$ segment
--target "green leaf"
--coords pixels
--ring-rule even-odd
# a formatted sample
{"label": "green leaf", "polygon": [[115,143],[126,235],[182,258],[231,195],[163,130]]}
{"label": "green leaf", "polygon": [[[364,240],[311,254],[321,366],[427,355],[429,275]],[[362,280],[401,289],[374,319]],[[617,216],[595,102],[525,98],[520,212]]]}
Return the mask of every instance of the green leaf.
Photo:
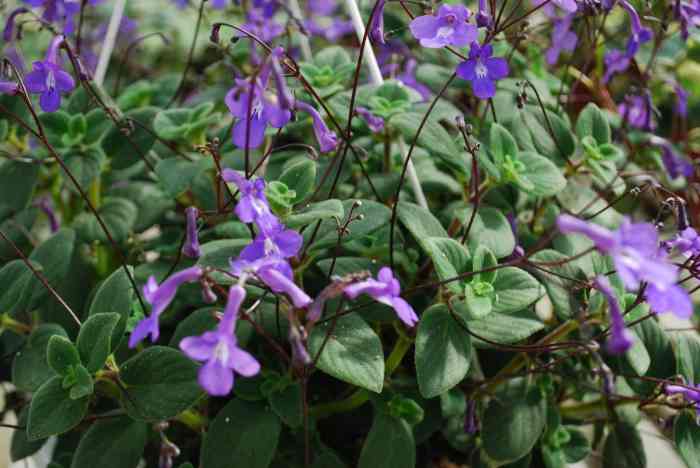
{"label": "green leaf", "polygon": [[583,432],[577,428],[572,426],[565,426],[570,438],[561,448],[564,453],[564,455],[566,462],[571,464],[580,462],[590,455],[591,449],[589,441]]}
{"label": "green leaf", "polygon": [[500,166],[507,157],[518,159],[518,151],[517,144],[508,130],[498,123],[494,123],[491,127],[489,136],[490,136],[489,142],[490,144],[489,148],[497,165]]}
{"label": "green leaf", "polygon": [[481,433],[484,449],[490,458],[501,463],[513,462],[528,454],[533,448],[543,431],[545,422],[545,414],[543,401],[537,388],[531,388],[527,392],[505,398],[501,401],[495,398],[491,400],[483,416]]}
{"label": "green leaf", "polygon": [[327,334],[331,332],[317,364],[319,369],[341,380],[377,393],[381,392],[384,381],[384,358],[381,341],[374,331],[363,319],[356,315],[346,315],[338,318],[335,327],[331,329],[332,321],[323,323],[313,328],[308,340],[309,352],[313,359],[319,352]]}
{"label": "green leaf", "polygon": [[596,104],[592,102],[586,105],[579,115],[576,124],[576,133],[580,140],[588,136],[592,136],[599,145],[611,142],[611,132],[607,117],[605,115]]}
{"label": "green leaf", "polygon": [[[56,233],[35,249],[29,257],[29,260],[39,263],[43,268],[43,274],[48,283],[55,286],[63,282],[68,275],[72,262],[76,236],[73,230],[67,228],[63,228]],[[46,288],[36,278],[32,281],[35,287],[32,297],[32,305],[36,304],[49,294]]]}
{"label": "green leaf", "polygon": [[[23,260],[17,259],[4,264],[0,271],[0,310],[9,311],[12,315],[16,315],[23,310],[33,294],[35,276]],[[37,270],[41,270],[42,266],[34,262],[33,267]]]}
{"label": "green leaf", "polygon": [[129,416],[138,420],[161,420],[171,418],[193,405],[201,396],[202,392],[197,381],[197,370],[198,366],[179,351],[168,347],[154,346],[145,350],[123,363],[120,370],[121,381],[126,385],[126,392],[122,401]]}
{"label": "green leaf", "polygon": [[399,220],[408,231],[413,235],[417,242],[421,242],[421,240],[430,237],[438,237],[449,238],[447,232],[440,223],[430,211],[416,204],[405,202],[399,202],[397,209],[397,216]]}
{"label": "green leaf", "polygon": [[[90,186],[100,174],[104,165],[106,158],[105,154],[98,148],[77,149],[66,154],[64,161],[69,172],[76,180],[82,189],[87,192]],[[61,173],[66,187],[74,193],[79,192],[75,185],[66,172],[61,167]]]}
{"label": "green leaf", "polygon": [[[498,262],[491,250],[486,245],[479,245],[474,252],[472,263],[472,271],[477,272],[484,269],[492,268],[497,266]],[[473,274],[472,279],[473,282],[480,282],[493,283],[496,279],[498,275],[498,269],[486,272]]]}
{"label": "green leaf", "polygon": [[673,438],[678,451],[686,464],[690,468],[696,468],[700,467],[700,428],[697,423],[693,413],[686,411],[682,411],[675,419],[673,430]]}
{"label": "green leaf", "polygon": [[47,348],[47,361],[50,367],[58,374],[65,377],[73,367],[81,363],[78,351],[70,340],[59,335],[55,335],[50,337]]}
{"label": "green leaf", "polygon": [[[41,449],[48,439],[41,439],[34,441],[29,441],[27,438],[27,431],[22,429],[13,431],[10,447],[10,460],[14,462],[24,459],[32,455]],[[17,425],[23,428],[26,427],[28,418],[29,407],[27,404],[19,414]]]}
{"label": "green leaf", "polygon": [[154,145],[156,138],[152,125],[152,123],[159,109],[154,107],[145,107],[124,113],[124,118],[128,120],[135,120],[147,128],[143,129],[140,124],[134,124],[127,137],[121,128],[112,127],[102,141],[101,145],[104,152],[110,159],[111,167],[115,169],[125,169],[140,161]]}
{"label": "green leaf", "polygon": [[[131,312],[132,304],[135,298],[135,292],[126,272],[124,268],[119,268],[112,273],[98,288],[95,294],[89,309],[88,316],[105,313],[115,313],[119,314],[120,318],[113,331],[110,342],[111,346],[110,352],[117,348],[122,338],[126,328],[126,324]],[[133,266],[127,266],[128,271],[133,275]]]}
{"label": "green leaf", "polygon": [[421,395],[427,398],[432,398],[449,390],[459,383],[466,375],[470,367],[471,342],[468,333],[463,329],[459,325],[449,312],[446,306],[440,304],[432,307],[425,311],[419,322],[415,344],[415,359],[418,384]]}
{"label": "green leaf", "polygon": [[69,396],[71,399],[76,400],[91,395],[94,391],[94,384],[91,375],[82,364],[79,364],[71,369],[71,375],[66,376],[63,381],[63,387],[70,387]]}
{"label": "green leaf", "polygon": [[[102,204],[98,209],[98,213],[115,242],[119,243],[126,241],[134,225],[138,215],[138,210],[135,204],[127,199],[116,197],[105,197]],[[92,212],[83,212],[75,220],[74,224],[75,228],[80,234],[83,239],[89,242],[95,241],[99,241],[103,243],[108,243],[108,238]]]}
{"label": "green leaf", "polygon": [[[467,325],[472,332],[488,340],[502,344],[513,344],[521,341],[544,329],[544,323],[537,319],[533,313],[528,316],[521,316],[498,313],[492,313],[482,319],[468,321]],[[489,347],[490,346],[475,338],[473,342],[477,345]]]}
{"label": "green leaf", "polygon": [[512,267],[506,267],[498,270],[498,275],[493,284],[498,299],[494,302],[494,311],[500,313],[506,313],[515,312],[523,309],[537,301],[544,293],[544,289],[537,280],[528,273],[518,268]]}
{"label": "green leaf", "polygon": [[191,186],[194,179],[199,173],[199,167],[195,162],[184,160],[177,158],[168,158],[160,161],[156,164],[155,169],[159,184],[168,196],[172,197],[176,197],[187,191]]}
{"label": "green leaf", "polygon": [[12,213],[18,212],[29,206],[38,178],[40,165],[9,160],[6,160],[0,164],[0,220]]}
{"label": "green leaf", "polygon": [[677,359],[678,371],[686,380],[686,382],[700,382],[700,339],[692,334],[686,333],[677,333],[677,340],[676,353]]}
{"label": "green leaf", "polygon": [[405,420],[377,411],[371,428],[362,448],[358,465],[359,468],[411,468],[415,466],[416,460],[416,453],[414,437],[409,425]]}
{"label": "green leaf", "polygon": [[59,325],[53,324],[41,324],[32,333],[27,341],[27,345],[15,355],[12,368],[12,382],[20,390],[31,392],[35,391],[54,374],[47,362],[47,349],[50,338],[55,335],[61,336],[67,338],[67,333]]}
{"label": "green leaf", "polygon": [[571,294],[576,283],[565,278],[576,278],[584,274],[570,262],[565,262],[569,256],[555,250],[549,249],[544,249],[531,256],[531,261],[535,263],[551,263],[560,262],[560,265],[544,265],[537,269],[533,268],[531,272],[538,279],[544,287],[554,307],[555,314],[561,319],[565,320],[571,318],[579,311],[581,306],[576,294]]}
{"label": "green leaf", "polygon": [[613,427],[605,442],[603,450],[603,468],[646,468],[646,457],[641,437],[636,427],[624,422],[620,422]]}
{"label": "green leaf", "polygon": [[277,391],[269,395],[269,401],[272,409],[281,419],[286,424],[292,428],[299,428],[303,423],[303,404],[301,383],[294,382]]}
{"label": "green leaf", "polygon": [[[671,378],[676,372],[676,360],[671,341],[666,333],[653,318],[645,320],[631,328],[643,343],[649,355],[653,357],[645,376],[661,379]],[[642,395],[650,395],[658,385],[654,382],[644,381],[637,379],[630,379],[629,384],[635,391]]]}
{"label": "green leaf", "polygon": [[289,229],[297,229],[303,226],[317,221],[331,218],[342,219],[344,215],[344,211],[343,204],[338,199],[331,199],[311,204],[299,211],[292,214],[285,219],[285,223]]}
{"label": "green leaf", "polygon": [[294,204],[302,202],[311,195],[314,189],[314,185],[316,180],[317,166],[316,162],[305,157],[301,157],[293,160],[286,164],[284,169],[278,180],[282,182],[290,189],[294,191],[296,195],[292,202]]}
{"label": "green leaf", "polygon": [[148,434],[148,428],[145,423],[132,420],[126,417],[118,417],[97,421],[86,431],[79,443],[72,461],[71,468],[97,467],[102,468],[134,468],[138,465],[146,445]]}
{"label": "green leaf", "polygon": [[[250,243],[250,239],[221,239],[208,242],[201,245],[201,250],[202,254],[196,263],[203,267],[209,267],[213,269],[222,269],[227,270],[230,266],[230,259],[237,257],[244,247]],[[224,273],[214,271],[211,275],[216,281],[222,284],[231,284],[235,281],[232,277]]]}
{"label": "green leaf", "polygon": [[[474,251],[479,245],[483,245],[489,248],[497,258],[502,258],[511,255],[516,245],[515,238],[509,222],[500,210],[490,207],[480,207],[478,213],[475,218],[469,234],[468,243],[470,251]],[[467,207],[456,210],[455,215],[462,225],[466,226],[470,219],[472,211],[472,206]]]}
{"label": "green leaf", "polygon": [[[462,318],[468,320],[484,318],[493,311],[493,290],[490,294],[484,295],[477,294],[472,284],[468,282],[464,288],[464,297],[462,302],[456,297],[451,298],[450,302],[456,311]],[[490,287],[489,283],[479,283],[474,284],[478,287]]]}
{"label": "green leaf", "polygon": [[[439,279],[444,280],[450,279],[455,277],[466,270],[470,258],[467,248],[457,241],[447,237],[426,237],[421,239],[420,243],[433,262],[434,267]],[[461,293],[460,281],[453,281],[444,285],[457,295]]]}
{"label": "green leaf", "polygon": [[69,395],[69,390],[63,388],[61,377],[55,376],[43,384],[33,396],[29,412],[27,430],[28,439],[32,441],[67,432],[81,422],[87,412],[89,398],[71,399]]}
{"label": "green leaf", "polygon": [[281,424],[279,418],[262,404],[257,402],[247,402],[233,399],[215,417],[205,435],[200,453],[200,463],[202,468],[266,468],[271,464],[275,454],[281,430]]}
{"label": "green leaf", "polygon": [[83,324],[80,330],[77,340],[77,345],[80,356],[84,365],[90,373],[95,373],[103,367],[106,360],[112,349],[112,336],[121,318],[120,314],[114,313],[97,313],[89,317]]}
{"label": "green leaf", "polygon": [[63,136],[67,133],[70,119],[70,115],[66,112],[61,109],[51,113],[40,113],[39,118],[50,144],[55,147],[64,147]]}
{"label": "green leaf", "polygon": [[526,190],[533,195],[544,197],[556,195],[566,187],[566,180],[562,174],[561,170],[552,162],[548,159],[536,153],[526,151],[519,154],[519,160],[524,164],[526,169],[521,175],[532,183],[532,189]]}

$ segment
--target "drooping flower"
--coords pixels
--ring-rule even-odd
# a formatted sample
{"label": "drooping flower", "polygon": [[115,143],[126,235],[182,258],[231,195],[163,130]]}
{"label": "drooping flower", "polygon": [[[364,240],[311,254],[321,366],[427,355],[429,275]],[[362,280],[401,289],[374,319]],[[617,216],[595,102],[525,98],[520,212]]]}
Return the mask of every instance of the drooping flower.
{"label": "drooping flower", "polygon": [[603,84],[607,83],[615,74],[625,71],[630,65],[630,58],[622,50],[614,49],[607,52],[604,57],[605,72],[603,78]]}
{"label": "drooping flower", "polygon": [[652,135],[649,140],[651,144],[660,148],[661,148],[661,158],[665,168],[669,176],[672,180],[681,177],[691,177],[694,172],[694,164],[678,154],[671,143],[664,139],[655,135]]}
{"label": "drooping flower", "polygon": [[487,28],[491,26],[492,22],[491,16],[488,11],[487,0],[479,0],[478,11],[476,15],[476,22],[478,27],[483,27]]}
{"label": "drooping flower", "polygon": [[357,115],[361,117],[365,122],[369,128],[372,132],[377,133],[384,131],[384,119],[371,113],[369,109],[362,107],[357,107],[356,110]]}
{"label": "drooping flower", "polygon": [[45,60],[33,62],[33,71],[28,74],[25,81],[27,88],[30,93],[39,94],[40,107],[46,112],[54,112],[60,107],[61,99],[61,93],[68,93],[74,89],[75,83],[71,75],[64,71],[58,63],[58,50],[65,38],[59,35],[53,39],[45,56]]}
{"label": "drooping flower", "polygon": [[674,109],[675,114],[682,118],[686,118],[688,113],[688,91],[684,89],[681,85],[676,83],[674,86],[674,90],[676,97],[676,103]]}
{"label": "drooping flower", "polygon": [[226,95],[225,102],[233,116],[238,119],[232,130],[232,140],[237,147],[254,149],[262,145],[266,128],[269,125],[275,128],[282,128],[289,122],[291,115],[289,110],[281,108],[276,96],[268,95],[265,91],[269,75],[269,65],[260,74],[252,86],[250,80],[236,79],[236,84]]}
{"label": "drooping flower", "polygon": [[236,214],[243,223],[254,223],[263,231],[271,231],[279,224],[278,220],[272,213],[265,194],[265,182],[263,178],[258,178],[254,181],[250,181],[241,175],[236,171],[229,169],[222,170],[222,177],[224,181],[234,183],[238,188],[240,192],[240,198],[234,210]]}
{"label": "drooping flower", "polygon": [[50,230],[53,234],[59,230],[60,226],[57,216],[49,197],[42,197],[36,202],[36,206],[48,217]]}
{"label": "drooping flower", "polygon": [[5,81],[0,81],[0,94],[14,95],[18,93],[19,92],[19,88],[17,84],[17,83]]}
{"label": "drooping flower", "polygon": [[463,5],[452,5],[442,4],[435,15],[427,15],[419,16],[412,20],[409,26],[413,35],[423,47],[432,48],[440,48],[446,46],[465,47],[477,39],[478,35],[477,26],[467,23],[472,13]]}
{"label": "drooping flower", "polygon": [[679,269],[666,261],[664,252],[660,247],[657,230],[651,223],[632,223],[626,218],[617,231],[611,231],[603,227],[566,215],[560,215],[557,220],[557,226],[562,233],[574,233],[583,234],[593,241],[599,251],[611,256],[617,272],[627,289],[635,291],[644,283],[646,284],[645,297],[653,311],[657,313],[671,312],[682,319],[692,316],[692,305],[688,293],[681,287],[676,284]]}
{"label": "drooping flower", "polygon": [[492,57],[493,51],[492,47],[489,43],[480,47],[478,43],[472,42],[468,60],[460,64],[457,68],[456,72],[459,77],[472,83],[472,89],[475,96],[481,99],[487,99],[494,96],[496,89],[495,82],[507,76],[509,72],[509,68],[506,60],[500,57]]}
{"label": "drooping flower", "polygon": [[625,352],[631,347],[634,342],[634,335],[625,326],[621,308],[616,296],[608,280],[605,276],[598,276],[594,281],[594,285],[597,290],[601,292],[606,299],[609,307],[611,327],[611,335],[607,342],[607,350],[612,354],[620,354]]}
{"label": "drooping flower", "polygon": [[189,207],[185,209],[186,215],[186,237],[182,249],[183,254],[191,258],[197,258],[201,256],[201,250],[198,238],[197,225],[197,218],[200,211],[195,207]]}
{"label": "drooping flower", "polygon": [[309,305],[312,301],[310,297],[298,286],[293,282],[293,272],[288,262],[282,259],[275,257],[264,257],[253,260],[244,259],[239,256],[239,258],[230,262],[230,273],[244,281],[250,276],[255,276],[270,288],[274,292],[287,294],[296,308],[303,308]]}
{"label": "drooping flower", "polygon": [[578,39],[575,33],[570,30],[574,15],[570,14],[560,18],[554,19],[554,27],[552,32],[552,36],[550,48],[546,51],[546,59],[548,64],[555,65],[562,51],[571,52],[575,49]]}
{"label": "drooping flower", "polygon": [[310,105],[301,101],[297,101],[295,104],[296,109],[306,112],[312,117],[312,125],[315,136],[319,144],[321,152],[326,152],[334,150],[338,145],[339,141],[337,135],[327,127],[318,111]]}
{"label": "drooping flower", "polygon": [[146,300],[152,307],[150,315],[139,322],[132,332],[129,341],[129,347],[133,348],[149,334],[152,341],[156,341],[159,336],[159,317],[173,300],[179,287],[185,283],[198,281],[204,272],[200,266],[193,266],[174,274],[159,285],[154,276],[150,276],[146,284],[143,289],[143,295]]}
{"label": "drooping flower", "polygon": [[424,101],[426,101],[430,98],[432,93],[429,87],[417,80],[415,73],[417,66],[417,61],[411,57],[404,64],[403,72],[397,75],[396,79],[405,85],[413,89],[419,93]]}
{"label": "drooping flower", "polygon": [[377,301],[393,308],[400,320],[410,327],[413,327],[418,321],[418,317],[412,307],[404,299],[400,297],[400,284],[389,267],[383,267],[379,271],[376,279],[370,278],[363,281],[357,282],[344,287],[344,294],[353,300],[362,294],[367,294]]}
{"label": "drooping flower", "polygon": [[683,40],[687,40],[689,36],[689,29],[700,26],[700,0],[676,0],[674,7],[674,17],[680,22],[681,28],[681,36]]}
{"label": "drooping flower", "polygon": [[645,131],[651,131],[655,129],[656,125],[653,119],[654,110],[651,95],[648,90],[641,95],[626,96],[625,101],[618,106],[618,110],[624,121],[628,122],[631,126],[638,128]]}
{"label": "drooping flower", "polygon": [[29,11],[27,8],[21,7],[12,11],[7,17],[4,29],[3,30],[3,40],[7,43],[13,42],[15,20],[18,15],[25,13]]}
{"label": "drooping flower", "polygon": [[43,7],[42,19],[48,23],[63,22],[63,32],[71,35],[75,27],[73,18],[80,10],[80,0],[25,0],[23,1],[33,7]]}
{"label": "drooping flower", "polygon": [[631,34],[628,40],[626,53],[629,58],[633,57],[638,50],[640,45],[649,41],[653,36],[653,31],[650,29],[642,26],[639,15],[632,5],[626,0],[619,0],[619,4],[624,8],[630,17],[631,27]]}
{"label": "drooping flower", "polygon": [[384,31],[384,11],[386,3],[386,0],[378,0],[374,15],[371,22],[369,26],[369,36],[372,41],[378,43],[385,44]]}
{"label": "drooping flower", "polygon": [[198,382],[210,395],[223,396],[229,394],[234,384],[234,373],[247,377],[252,377],[260,372],[260,364],[251,354],[239,347],[234,333],[240,307],[244,300],[246,295],[245,289],[239,285],[234,285],[230,288],[227,304],[222,319],[215,330],[206,332],[199,336],[192,336],[184,338],[180,343],[181,350],[189,357],[194,360],[205,362],[198,372]]}

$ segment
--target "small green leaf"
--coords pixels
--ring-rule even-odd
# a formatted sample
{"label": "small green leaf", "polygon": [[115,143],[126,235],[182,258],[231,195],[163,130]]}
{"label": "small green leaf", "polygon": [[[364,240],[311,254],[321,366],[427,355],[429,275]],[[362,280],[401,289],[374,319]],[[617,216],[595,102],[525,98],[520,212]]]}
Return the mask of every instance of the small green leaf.
{"label": "small green leaf", "polygon": [[27,341],[27,345],[15,355],[12,368],[12,381],[15,386],[21,390],[32,392],[36,391],[41,385],[54,375],[53,371],[49,366],[47,362],[47,350],[49,341],[52,336],[59,336],[67,338],[67,333],[59,325],[53,324],[42,324],[34,330]]}
{"label": "small green leaf", "polygon": [[3,219],[6,215],[18,212],[26,208],[30,203],[38,178],[40,165],[9,160],[6,160],[0,164],[0,219]]}
{"label": "small green leaf", "polygon": [[72,369],[74,375],[66,377],[63,382],[64,387],[66,387],[66,379],[70,378],[75,381],[70,386],[69,398],[76,400],[91,395],[94,391],[94,384],[92,378],[87,370],[83,365],[79,364]]}
{"label": "small green leaf", "polygon": [[201,396],[202,392],[197,381],[197,370],[198,366],[179,351],[168,347],[154,346],[145,350],[123,363],[120,370],[120,376],[127,389],[122,401],[129,416],[138,420],[161,420],[171,418],[193,405]]}
{"label": "small green leaf", "polygon": [[599,145],[611,142],[611,133],[609,124],[606,116],[594,102],[586,105],[579,115],[576,124],[576,133],[580,140],[588,136],[592,136]]}
{"label": "small green leaf", "polygon": [[112,127],[102,140],[101,145],[104,152],[110,159],[111,167],[115,169],[125,169],[140,161],[151,149],[156,140],[156,136],[152,127],[152,123],[159,109],[154,107],[143,107],[125,113],[124,118],[127,120],[133,120],[139,122],[139,124],[134,124],[127,137],[121,128]]}
{"label": "small green leaf", "polygon": [[[481,320],[472,320],[467,323],[468,328],[479,336],[491,341],[502,344],[512,344],[523,340],[531,336],[544,328],[544,324],[533,314],[523,316],[498,313],[493,312]],[[475,345],[486,347],[491,346],[475,338],[474,341]]]}
{"label": "small green leaf", "polygon": [[[121,317],[114,328],[110,342],[111,347],[110,352],[118,347],[126,328],[126,323],[131,311],[132,304],[135,298],[135,292],[133,287],[124,268],[118,268],[98,287],[89,309],[88,316],[105,313],[116,313]],[[133,266],[127,266],[128,271],[133,275]]]}
{"label": "small green leaf", "polygon": [[384,381],[384,357],[380,340],[374,331],[363,319],[356,315],[345,315],[338,318],[333,330],[329,321],[314,327],[308,339],[309,354],[314,358],[319,352],[327,334],[331,333],[317,363],[319,369],[339,379],[377,393],[381,392]]}
{"label": "small green leaf", "polygon": [[29,412],[27,430],[28,439],[32,441],[67,432],[81,422],[87,411],[89,398],[74,399],[70,398],[68,389],[63,388],[61,377],[55,376],[43,384],[33,396]]}
{"label": "small green leaf", "polygon": [[[447,237],[424,237],[419,242],[423,248],[432,260],[436,272],[440,280],[445,280],[454,278],[459,274],[466,271],[469,261],[469,253],[466,247],[457,241]],[[460,283],[457,281],[452,281],[444,285],[456,294],[462,294]]]}
{"label": "small green leaf", "polygon": [[[115,197],[105,197],[98,211],[107,229],[110,233],[115,242],[125,242],[131,232],[138,215],[138,210],[135,204],[126,199]],[[75,220],[74,225],[76,229],[81,235],[83,239],[89,242],[93,241],[108,242],[107,236],[92,212],[83,212]]]}
{"label": "small green leaf", "polygon": [[620,422],[614,426],[608,435],[603,450],[603,468],[646,468],[646,457],[641,437],[636,427],[624,422]]}
{"label": "small green leaf", "polygon": [[506,267],[498,270],[498,275],[493,284],[497,298],[494,304],[494,311],[500,313],[506,313],[515,312],[523,309],[537,301],[544,293],[544,289],[537,280],[528,273],[518,268],[512,267]]}
{"label": "small green leaf", "polygon": [[121,318],[120,314],[114,313],[98,313],[90,316],[83,324],[77,339],[77,345],[82,361],[89,372],[94,373],[101,369],[112,349],[111,341],[113,333]]}
{"label": "small green leaf", "polygon": [[516,395],[510,395],[509,399],[503,398],[501,402],[497,398],[492,399],[484,414],[482,424],[482,432],[483,448],[491,459],[503,463],[516,461],[529,453],[533,448],[543,431],[545,422],[545,416],[544,405],[538,389],[532,388],[526,392]]}
{"label": "small green leaf", "polygon": [[377,411],[371,428],[362,448],[358,465],[359,468],[414,468],[416,462],[415,443],[412,431],[409,425],[405,420]]}
{"label": "small green leaf", "polygon": [[147,442],[148,428],[145,423],[132,420],[124,416],[115,418],[100,420],[94,423],[85,433],[79,443],[72,461],[71,468],[97,467],[104,468],[135,468],[139,463]]}
{"label": "small green leaf", "polygon": [[675,419],[673,430],[673,436],[675,444],[682,458],[689,468],[696,468],[700,467],[700,428],[697,423],[696,419],[693,414],[687,411],[683,411]]}
{"label": "small green leaf", "polygon": [[317,165],[314,161],[305,157],[301,157],[293,160],[286,165],[279,179],[283,183],[296,194],[295,198],[292,200],[292,204],[296,204],[305,200],[313,191],[316,179]]}
{"label": "small green leaf", "polygon": [[54,335],[49,340],[47,348],[47,361],[50,367],[58,374],[62,376],[66,376],[71,368],[81,363],[78,351],[71,341],[66,338],[59,335]]}
{"label": "small green leaf", "polygon": [[[479,245],[483,245],[489,248],[497,258],[502,258],[511,255],[515,247],[516,243],[512,229],[509,222],[500,210],[492,207],[480,207],[477,215],[474,220],[469,234],[468,243],[470,251],[474,251]],[[465,227],[469,222],[472,212],[472,206],[468,206],[455,211],[455,216]]]}
{"label": "small green leaf", "polygon": [[471,342],[468,333],[460,327],[445,305],[435,305],[424,312],[419,323],[416,337],[415,348],[416,373],[420,392],[426,398],[432,398],[441,394],[455,386],[465,377],[470,365]]}
{"label": "small green leaf", "polygon": [[311,204],[299,211],[295,212],[285,219],[285,224],[291,229],[297,229],[303,226],[317,221],[331,218],[342,219],[344,215],[344,211],[343,204],[338,199],[331,199]]}
{"label": "small green leaf", "polygon": [[521,153],[519,157],[526,169],[522,176],[532,183],[532,188],[526,191],[536,196],[546,197],[555,195],[561,191],[566,187],[566,180],[562,174],[562,171],[552,162],[548,159],[535,153],[526,151]]}
{"label": "small green leaf", "polygon": [[505,161],[507,157],[517,159],[518,155],[518,151],[517,144],[508,130],[498,123],[493,123],[490,130],[489,148],[492,154],[495,163],[499,166]]}
{"label": "small green leaf", "polygon": [[275,454],[281,430],[281,424],[277,415],[258,402],[247,402],[234,399],[227,404],[215,417],[205,435],[200,454],[200,463],[202,468],[269,468]]}

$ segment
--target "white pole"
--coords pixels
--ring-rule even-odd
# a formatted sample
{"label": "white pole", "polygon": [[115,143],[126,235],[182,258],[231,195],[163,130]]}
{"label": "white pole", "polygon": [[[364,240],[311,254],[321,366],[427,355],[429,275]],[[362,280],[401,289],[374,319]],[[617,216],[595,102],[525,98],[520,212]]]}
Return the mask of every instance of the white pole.
{"label": "white pole", "polygon": [[[371,82],[376,85],[381,85],[384,81],[375,55],[371,44],[367,40],[364,50],[365,63],[369,69]],[[407,166],[407,174],[416,199],[420,206],[427,209],[428,205],[414,166],[413,161],[409,159]],[[356,2],[356,0],[345,0],[346,6],[358,38],[361,44],[365,33],[365,26]],[[407,159],[408,153],[405,142],[402,136],[399,139],[399,149],[404,163]]]}
{"label": "white pole", "polygon": [[105,39],[100,54],[94,77],[94,80],[98,86],[102,86],[118,34],[125,8],[126,0],[116,0],[116,3],[112,12]]}
{"label": "white pole", "polygon": [[[312,53],[308,36],[304,34],[300,34],[299,37],[301,53],[305,61],[309,61],[312,60]],[[289,4],[288,4],[290,11],[294,16],[297,20],[302,21],[303,15],[300,6],[297,0],[289,0]]]}

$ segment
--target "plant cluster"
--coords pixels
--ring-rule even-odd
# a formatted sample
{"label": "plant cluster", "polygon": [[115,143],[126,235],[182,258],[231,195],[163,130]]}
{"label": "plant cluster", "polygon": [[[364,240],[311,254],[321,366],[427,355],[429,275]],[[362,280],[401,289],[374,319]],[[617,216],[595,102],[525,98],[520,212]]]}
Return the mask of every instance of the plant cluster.
{"label": "plant cluster", "polygon": [[515,0],[441,1],[385,0],[148,0],[27,0],[0,4],[5,20],[0,94],[0,379],[11,384],[1,415],[13,413],[11,458],[22,461],[55,439],[51,467],[305,468],[450,466],[559,468],[599,455],[605,468],[640,468],[648,464],[638,424],[645,418],[672,440],[688,467],[700,467],[700,345],[693,305],[700,275],[700,202],[694,158],[700,150],[700,70],[700,0]]}

